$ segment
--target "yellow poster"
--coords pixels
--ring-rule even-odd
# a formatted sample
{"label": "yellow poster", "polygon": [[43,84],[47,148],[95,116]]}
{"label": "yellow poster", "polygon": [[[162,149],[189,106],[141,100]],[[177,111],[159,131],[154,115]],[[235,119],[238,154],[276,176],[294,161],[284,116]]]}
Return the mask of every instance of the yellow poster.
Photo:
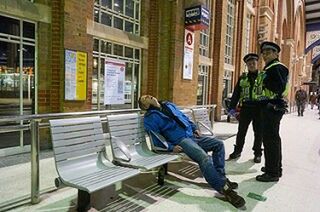
{"label": "yellow poster", "polygon": [[86,100],[87,82],[87,53],[77,51],[77,56],[76,65],[77,69],[76,74],[76,100]]}

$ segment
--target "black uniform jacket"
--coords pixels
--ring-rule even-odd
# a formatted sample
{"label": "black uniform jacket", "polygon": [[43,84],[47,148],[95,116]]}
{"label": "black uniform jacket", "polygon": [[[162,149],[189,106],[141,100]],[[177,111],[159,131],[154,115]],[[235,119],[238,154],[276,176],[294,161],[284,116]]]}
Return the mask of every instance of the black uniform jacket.
{"label": "black uniform jacket", "polygon": [[[278,94],[278,97],[275,99],[265,101],[268,102],[276,104],[282,104],[283,101],[282,94],[285,91],[289,73],[288,69],[284,65],[278,64],[266,70],[266,76],[263,82],[264,86],[264,87],[268,89],[274,93]],[[269,62],[269,63],[265,65],[264,70],[271,64],[280,60],[276,59]]]}
{"label": "black uniform jacket", "polygon": [[[240,85],[240,82],[243,77],[245,77],[245,75],[242,75],[239,79],[235,87],[233,94],[231,98],[230,107],[230,109],[235,109],[240,99],[240,95],[242,91],[242,89]],[[250,83],[250,99],[252,99],[252,92],[255,81],[256,77],[257,79],[258,72],[248,72],[247,76]],[[257,103],[254,101],[245,101],[242,106],[249,106],[254,105]]]}

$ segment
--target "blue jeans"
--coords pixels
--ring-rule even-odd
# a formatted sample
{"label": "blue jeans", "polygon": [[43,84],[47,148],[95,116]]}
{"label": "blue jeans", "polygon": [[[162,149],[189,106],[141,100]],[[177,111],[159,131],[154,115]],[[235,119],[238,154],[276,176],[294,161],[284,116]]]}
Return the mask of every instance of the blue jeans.
{"label": "blue jeans", "polygon": [[[189,157],[194,161],[197,162],[204,177],[211,187],[217,191],[221,191],[226,182],[225,171],[224,166],[225,168],[225,151],[223,142],[219,140],[212,137],[206,137],[202,136],[198,138],[195,137],[183,139],[178,145],[182,147],[185,154]],[[212,150],[212,155],[211,157],[206,153]]]}

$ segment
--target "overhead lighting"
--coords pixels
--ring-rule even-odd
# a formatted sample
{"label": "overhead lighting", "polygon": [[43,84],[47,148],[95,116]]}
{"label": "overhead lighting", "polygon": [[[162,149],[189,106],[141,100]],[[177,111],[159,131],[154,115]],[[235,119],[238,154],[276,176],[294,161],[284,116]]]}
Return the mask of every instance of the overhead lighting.
{"label": "overhead lighting", "polygon": [[115,3],[114,6],[119,7],[119,4],[117,3]]}

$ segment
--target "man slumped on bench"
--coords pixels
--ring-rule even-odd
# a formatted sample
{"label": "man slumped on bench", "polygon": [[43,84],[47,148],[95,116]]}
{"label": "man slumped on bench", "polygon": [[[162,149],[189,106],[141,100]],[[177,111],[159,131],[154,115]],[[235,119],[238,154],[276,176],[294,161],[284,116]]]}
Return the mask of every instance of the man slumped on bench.
{"label": "man slumped on bench", "polygon": [[[223,142],[212,137],[201,136],[194,123],[177,108],[176,105],[170,102],[159,102],[155,97],[148,95],[144,95],[139,98],[139,107],[143,110],[147,111],[144,116],[144,126],[147,132],[153,132],[161,135],[168,141],[168,150],[177,153],[182,151],[195,162],[197,162],[204,177],[211,187],[220,193],[233,205],[238,208],[245,205],[245,200],[234,191],[238,186],[238,184],[227,179],[225,175],[225,151]],[[152,136],[152,139],[155,146],[163,146],[162,142],[155,137],[157,136]],[[206,153],[212,151],[212,158]]]}

